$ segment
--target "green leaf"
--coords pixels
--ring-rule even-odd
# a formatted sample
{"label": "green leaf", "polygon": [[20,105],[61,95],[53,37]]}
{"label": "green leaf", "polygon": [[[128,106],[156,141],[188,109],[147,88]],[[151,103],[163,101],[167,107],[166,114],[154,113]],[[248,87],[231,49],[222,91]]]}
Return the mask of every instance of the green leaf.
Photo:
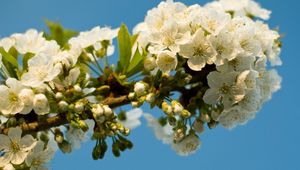
{"label": "green leaf", "polygon": [[136,41],[139,35],[140,34],[134,34],[136,35],[132,35],[131,38],[131,44],[133,45]]}
{"label": "green leaf", "polygon": [[129,77],[136,74],[136,73],[140,72],[143,68],[144,62],[143,63],[144,59],[144,58],[140,53],[138,49],[137,49],[133,57],[127,70],[127,74],[125,74]]}
{"label": "green leaf", "polygon": [[126,26],[127,25],[122,24],[118,33],[118,38],[119,56],[119,61],[117,70],[123,72],[121,73],[125,73],[129,65],[131,57],[131,37]]}
{"label": "green leaf", "polygon": [[78,35],[78,32],[68,29],[64,29],[61,24],[57,22],[53,22],[48,20],[45,20],[45,22],[48,28],[50,33],[48,35],[46,32],[45,36],[47,40],[55,40],[61,47],[65,47],[67,44],[69,39],[74,36]]}
{"label": "green leaf", "polygon": [[30,53],[26,53],[23,57],[23,72],[26,71],[27,71],[28,67],[28,60],[32,58],[34,55],[35,54]]}
{"label": "green leaf", "polygon": [[0,53],[1,53],[3,57],[3,61],[4,60],[8,62],[13,66],[16,68],[18,68],[18,62],[16,58],[9,53],[6,52],[3,47],[0,47]]}

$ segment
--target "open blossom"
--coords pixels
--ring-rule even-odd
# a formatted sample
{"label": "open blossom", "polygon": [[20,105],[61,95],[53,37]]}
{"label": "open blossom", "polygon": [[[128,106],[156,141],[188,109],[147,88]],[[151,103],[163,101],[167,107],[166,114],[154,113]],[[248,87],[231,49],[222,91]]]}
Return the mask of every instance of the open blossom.
{"label": "open blossom", "polygon": [[59,46],[54,40],[50,41],[47,41],[43,36],[43,32],[38,32],[38,31],[34,29],[30,29],[23,34],[20,33],[14,34],[11,36],[15,41],[15,45],[14,45],[18,52],[22,54],[31,53],[35,54],[42,53],[49,55],[54,55],[59,52],[60,47]]}
{"label": "open blossom", "polygon": [[149,48],[149,50],[152,54],[156,54],[160,53],[160,51],[167,49],[168,49],[174,53],[180,52],[179,51],[180,49],[179,48],[180,44],[183,44],[188,42],[190,38],[190,33],[188,32],[180,32],[180,31],[176,22],[172,20],[170,20],[164,23],[166,24],[162,27],[160,32],[154,32],[150,35],[149,40],[152,44]]}
{"label": "open blossom", "polygon": [[105,27],[101,28],[98,26],[96,27],[95,27],[89,31],[81,32],[80,33],[77,37],[74,37],[69,40],[69,44],[73,47],[79,47],[83,49],[87,48],[88,47],[93,46],[95,50],[98,50],[102,48],[103,47],[101,43],[103,41],[108,41],[107,54],[108,56],[112,55],[114,51],[114,47],[112,44],[112,40],[117,36],[118,30],[119,29],[110,29],[109,27]]}
{"label": "open blossom", "polygon": [[241,50],[241,49],[237,40],[236,39],[235,34],[225,29],[215,36],[210,36],[210,39],[211,43],[217,54],[216,56],[216,60],[213,62],[218,66],[225,64],[228,61],[235,59]]}
{"label": "open blossom", "polygon": [[204,34],[204,32],[202,29],[198,29],[190,42],[180,46],[180,50],[179,54],[184,57],[188,59],[187,63],[188,65],[192,70],[199,71],[207,64],[213,64],[215,60],[215,58],[217,54],[215,50],[213,48],[210,42],[209,42]]}
{"label": "open blossom", "polygon": [[207,7],[209,7],[217,9],[226,11],[230,11],[234,12],[234,15],[237,16],[252,16],[260,18],[265,20],[269,19],[271,12],[268,10],[261,8],[260,5],[252,0],[221,0],[217,1],[207,4]]}
{"label": "open blossom", "polygon": [[40,54],[28,60],[28,72],[23,74],[21,78],[22,83],[27,86],[36,87],[38,87],[47,82],[51,81],[59,75],[61,71],[61,65],[54,65],[54,62],[50,55]]}
{"label": "open blossom", "polygon": [[203,8],[201,11],[201,15],[200,16],[193,20],[193,24],[197,24],[201,25],[202,28],[207,31],[213,35],[218,35],[221,30],[225,27],[227,23],[229,23],[231,18],[229,14],[223,12],[215,11],[217,10],[207,9]]}
{"label": "open blossom", "polygon": [[186,7],[183,3],[177,2],[173,2],[173,0],[168,0],[160,3],[157,8],[153,8],[152,10],[149,10],[145,19],[145,22],[150,30],[154,32],[157,32],[161,30],[165,23],[167,21],[171,18],[173,18],[174,14],[182,12]]}
{"label": "open blossom", "polygon": [[212,72],[207,76],[208,82],[210,89],[207,90],[203,98],[206,103],[211,104],[215,104],[219,102],[221,100],[224,105],[225,110],[226,109],[231,107],[232,105],[237,103],[243,99],[245,95],[245,91],[243,87],[243,86],[236,84],[236,80],[237,74],[236,72],[225,73],[221,73],[214,71],[216,72]]}
{"label": "open blossom", "polygon": [[33,91],[29,89],[24,86],[17,80],[13,78],[9,78],[5,81],[7,86],[3,85],[0,86],[0,94],[1,92],[0,101],[0,111],[5,115],[13,115],[19,113],[24,114],[28,114],[32,109]]}
{"label": "open blossom", "polygon": [[45,144],[41,141],[39,141],[35,144],[37,145],[33,148],[31,153],[29,153],[25,161],[26,165],[31,168],[29,169],[32,170],[45,170],[47,169],[45,165],[47,163],[51,160],[54,154],[54,150],[53,150],[48,146],[45,150]]}
{"label": "open blossom", "polygon": [[5,154],[2,156],[0,156],[0,167],[2,167],[10,163],[17,165],[23,163],[27,156],[30,152],[33,147],[35,147],[36,143],[35,139],[30,135],[25,135],[24,137],[20,136],[22,135],[22,131],[20,127],[16,127],[18,128],[10,128],[7,136],[2,134],[0,134],[0,150]]}
{"label": "open blossom", "polygon": [[156,62],[156,63],[158,67],[161,71],[166,73],[170,72],[170,71],[175,69],[178,63],[177,57],[175,53],[174,53],[166,50],[161,52],[160,52],[157,57]]}
{"label": "open blossom", "polygon": [[181,141],[177,143],[173,143],[172,146],[172,147],[176,152],[179,155],[183,156],[187,156],[194,153],[200,148],[201,144],[201,142],[198,137],[194,134],[190,134],[187,136]]}

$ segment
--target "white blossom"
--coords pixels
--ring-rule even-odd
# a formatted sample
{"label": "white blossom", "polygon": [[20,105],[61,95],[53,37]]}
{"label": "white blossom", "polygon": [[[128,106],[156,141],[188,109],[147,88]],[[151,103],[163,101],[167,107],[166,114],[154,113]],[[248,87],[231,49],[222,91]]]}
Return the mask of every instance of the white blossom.
{"label": "white blossom", "polygon": [[217,54],[215,50],[213,48],[210,42],[209,42],[204,34],[204,32],[202,29],[198,29],[194,35],[190,42],[180,46],[180,50],[179,54],[185,58],[189,59],[188,60],[187,62],[189,67],[193,70],[198,71],[202,70],[203,67],[207,64],[213,64],[215,60],[215,58]]}
{"label": "white blossom", "polygon": [[217,53],[215,62],[214,63],[218,66],[222,65],[226,63],[226,61],[230,61],[236,58],[237,56],[241,51],[241,47],[240,47],[238,42],[236,39],[235,34],[225,29],[215,36],[210,36],[210,40],[212,45],[216,52]]}
{"label": "white blossom", "polygon": [[24,86],[17,80],[13,78],[9,78],[5,81],[7,86],[3,85],[0,85],[0,94],[1,92],[0,101],[0,111],[5,115],[14,115],[18,113],[24,114],[28,114],[32,109],[32,98],[33,94],[32,90],[28,89]]}
{"label": "white blossom", "polygon": [[158,67],[161,71],[166,73],[170,72],[170,71],[175,69],[178,63],[177,57],[176,54],[166,50],[167,51],[163,51],[158,54],[156,61],[156,63]]}
{"label": "white blossom", "polygon": [[34,29],[30,29],[23,34],[20,33],[14,34],[11,36],[15,41],[15,45],[14,45],[18,52],[22,54],[31,53],[35,54],[42,53],[46,54],[50,56],[54,55],[59,52],[59,45],[54,40],[50,41],[47,41],[43,36],[43,32],[38,32],[38,31]]}
{"label": "white blossom", "polygon": [[89,31],[81,32],[80,33],[77,37],[74,37],[69,40],[69,45],[70,43],[71,47],[78,47],[78,46],[84,49],[88,47],[93,46],[95,50],[98,50],[102,48],[102,46],[101,42],[104,41],[108,41],[109,43],[107,49],[107,55],[109,56],[113,54],[114,50],[114,46],[112,45],[112,41],[117,35],[119,29],[110,29],[109,27],[105,27],[101,28],[98,26],[96,27],[95,27]]}
{"label": "white blossom", "polygon": [[40,54],[28,60],[28,72],[23,74],[21,78],[22,83],[27,86],[35,87],[39,87],[40,86],[46,82],[50,82],[51,81],[59,75],[61,71],[61,65],[54,65],[54,60],[49,56],[44,54]]}
{"label": "white blossom", "polygon": [[181,141],[177,143],[173,143],[172,146],[172,147],[176,152],[179,155],[183,156],[187,156],[194,153],[200,148],[201,144],[201,142],[198,137],[194,134],[190,134],[187,136]]}
{"label": "white blossom", "polygon": [[2,134],[0,134],[0,149],[4,154],[4,155],[0,157],[0,167],[2,167],[10,163],[17,165],[23,163],[27,156],[31,151],[31,150],[36,144],[36,142],[34,138],[30,135],[25,135],[24,137],[20,136],[22,135],[22,131],[20,127],[15,127],[17,128],[10,128],[7,136]]}
{"label": "white blossom", "polygon": [[237,73],[236,72],[224,73],[220,73],[215,71],[213,72],[212,72],[207,76],[208,84],[210,88],[206,91],[203,98],[206,103],[211,104],[215,104],[219,102],[221,100],[223,104],[225,109],[229,109],[232,105],[237,103],[243,99],[245,95],[245,91],[243,87],[243,86],[236,84]]}
{"label": "white blossom", "polygon": [[31,153],[29,153],[25,161],[26,165],[31,168],[29,169],[32,170],[47,170],[46,163],[47,163],[51,160],[54,155],[54,150],[48,146],[45,149],[45,145],[42,141],[38,141],[36,145],[33,149]]}

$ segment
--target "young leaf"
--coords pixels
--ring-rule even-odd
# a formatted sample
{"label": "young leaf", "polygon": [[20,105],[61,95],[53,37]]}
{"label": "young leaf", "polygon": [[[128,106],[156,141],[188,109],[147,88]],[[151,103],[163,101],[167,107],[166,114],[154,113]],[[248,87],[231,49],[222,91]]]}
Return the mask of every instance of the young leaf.
{"label": "young leaf", "polygon": [[120,72],[125,73],[129,65],[131,56],[131,37],[126,26],[127,25],[122,24],[118,33],[118,38],[119,56],[119,62],[118,67],[120,67],[116,70],[122,71]]}
{"label": "young leaf", "polygon": [[4,60],[5,60],[10,63],[13,67],[18,68],[18,62],[16,58],[9,53],[6,52],[3,47],[0,47],[0,52],[2,55]]}
{"label": "young leaf", "polygon": [[54,22],[47,20],[45,22],[48,28],[50,33],[45,35],[48,40],[54,40],[62,47],[63,47],[67,44],[69,39],[72,37],[77,35],[78,33],[75,31],[67,29],[64,29],[60,23]]}
{"label": "young leaf", "polygon": [[129,77],[136,74],[136,73],[140,72],[143,68],[143,62],[144,58],[140,53],[138,49],[137,49],[133,57],[127,70],[127,74],[125,74]]}

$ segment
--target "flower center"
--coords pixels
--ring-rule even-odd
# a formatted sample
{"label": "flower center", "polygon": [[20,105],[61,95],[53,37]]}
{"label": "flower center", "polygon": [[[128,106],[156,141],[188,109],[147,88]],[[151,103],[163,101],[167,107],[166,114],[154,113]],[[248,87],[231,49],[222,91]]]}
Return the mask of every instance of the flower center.
{"label": "flower center", "polygon": [[229,93],[230,89],[230,86],[229,86],[224,83],[224,85],[219,89],[221,90],[219,90],[221,94],[225,94],[224,95]]}
{"label": "flower center", "polygon": [[18,153],[16,152],[20,151],[20,147],[18,143],[19,142],[17,142],[13,140],[11,140],[10,147],[11,148],[13,153]]}
{"label": "flower center", "polygon": [[16,94],[12,92],[10,92],[9,95],[9,100],[11,103],[19,101],[18,100],[18,98]]}

